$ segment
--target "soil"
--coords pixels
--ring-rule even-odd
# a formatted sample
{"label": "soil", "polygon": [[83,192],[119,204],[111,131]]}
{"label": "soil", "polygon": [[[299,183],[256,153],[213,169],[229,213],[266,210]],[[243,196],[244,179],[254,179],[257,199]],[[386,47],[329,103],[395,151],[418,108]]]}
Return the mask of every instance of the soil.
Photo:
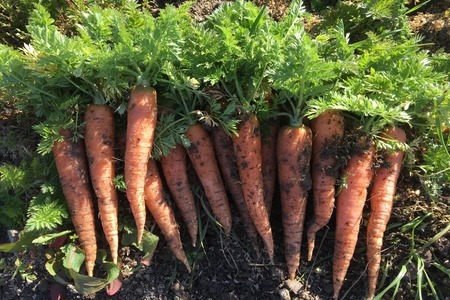
{"label": "soil", "polygon": [[[121,249],[123,285],[115,295],[109,296],[103,291],[93,295],[79,295],[71,285],[60,290],[69,299],[282,299],[331,299],[333,289],[331,271],[334,227],[319,231],[313,262],[305,261],[306,247],[302,247],[302,260],[296,281],[286,281],[281,224],[281,211],[279,202],[275,198],[271,220],[275,243],[275,255],[273,265],[268,262],[263,250],[257,256],[245,234],[234,206],[234,231],[228,240],[211,223],[200,247],[190,247],[186,228],[180,227],[184,243],[193,268],[190,275],[181,263],[175,260],[166,243],[161,239],[150,265],[129,273],[139,265],[141,253],[137,249],[125,247]],[[423,223],[416,228],[414,240],[426,242],[450,223],[449,196],[443,197],[437,201],[430,201],[417,178],[405,171],[399,180],[397,196],[390,223],[385,239],[382,268],[387,269],[388,277],[382,286],[394,279],[402,264],[406,263],[411,245],[411,228],[398,227],[432,211],[434,218],[425,218]],[[45,268],[45,248],[38,247],[24,253],[6,254],[0,252],[0,299],[49,299],[50,291],[57,286]],[[423,42],[433,43],[425,47],[433,52],[439,49],[450,52],[450,0],[433,1],[409,17],[411,29],[424,37]],[[444,299],[450,299],[450,278],[432,266],[432,262],[440,262],[450,269],[450,236],[446,234],[429,247],[417,253],[427,262],[427,270],[441,292]],[[345,299],[364,299],[366,288],[365,238],[363,234],[367,219],[365,214],[357,249],[342,290]],[[409,278],[403,280],[396,299],[413,299],[417,272],[412,263],[407,265]],[[193,14],[200,22],[223,1],[207,0],[194,5]],[[284,0],[271,0],[272,15],[276,18],[281,17],[288,2]],[[179,4],[183,1],[170,1],[156,0],[150,3],[156,9],[168,2]],[[0,228],[0,243],[7,242],[6,230]],[[308,206],[307,221],[311,219],[313,209]],[[10,160],[10,157],[1,157],[2,161]],[[208,223],[205,215],[202,222]],[[155,234],[160,235],[156,228]],[[6,121],[2,126],[8,126]],[[20,259],[21,265],[16,264]]]}

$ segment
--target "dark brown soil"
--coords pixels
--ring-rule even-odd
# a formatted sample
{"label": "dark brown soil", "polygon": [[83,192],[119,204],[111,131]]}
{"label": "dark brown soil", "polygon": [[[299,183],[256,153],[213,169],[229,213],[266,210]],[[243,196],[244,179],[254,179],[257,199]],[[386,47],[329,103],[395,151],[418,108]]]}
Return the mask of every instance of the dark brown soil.
{"label": "dark brown soil", "polygon": [[[272,221],[275,244],[274,265],[268,264],[264,254],[257,256],[246,236],[234,207],[234,231],[228,240],[210,224],[202,245],[195,248],[189,246],[188,234],[184,226],[180,228],[188,255],[193,265],[192,273],[188,273],[182,264],[176,261],[165,242],[161,239],[150,266],[129,274],[137,265],[141,254],[133,248],[123,248],[121,252],[123,261],[122,271],[125,278],[122,287],[118,293],[110,297],[103,291],[91,296],[81,296],[70,286],[64,289],[68,299],[331,299],[333,290],[331,272],[334,229],[332,225],[318,233],[316,250],[312,262],[305,262],[306,247],[302,249],[302,261],[296,282],[286,282],[279,200],[274,200]],[[416,228],[414,239],[424,243],[444,228],[450,221],[449,196],[432,201],[426,197],[417,178],[411,175],[405,170],[399,182],[397,196],[389,228],[386,232],[382,268],[387,271],[387,280],[379,284],[385,286],[393,280],[408,257],[411,246],[411,228],[401,226],[428,213],[432,213],[434,218],[427,218]],[[0,299],[49,299],[49,289],[55,283],[45,268],[45,249],[37,248],[22,254],[0,254]],[[433,1],[410,17],[410,24],[413,31],[424,36],[423,41],[432,44],[426,47],[433,51],[443,48],[446,52],[450,52],[450,0]],[[450,299],[450,278],[432,266],[433,262],[439,262],[450,269],[450,237],[448,233],[429,247],[418,252],[419,256],[425,258],[426,267],[444,299]],[[364,299],[366,288],[365,236],[366,214],[356,252],[342,290],[345,299]],[[396,299],[415,299],[415,263],[407,265],[409,277],[403,280]],[[200,22],[223,1],[219,0],[203,0],[194,5],[193,14]],[[272,15],[279,19],[287,5],[287,0],[271,0]],[[183,1],[170,1],[156,0],[152,3],[155,9],[168,2],[178,4]],[[0,243],[8,242],[5,230],[0,228]],[[307,221],[311,219],[312,208],[308,206]],[[16,266],[17,258],[21,260],[21,266]],[[9,126],[7,121],[1,126]],[[203,222],[208,223],[205,215]]]}

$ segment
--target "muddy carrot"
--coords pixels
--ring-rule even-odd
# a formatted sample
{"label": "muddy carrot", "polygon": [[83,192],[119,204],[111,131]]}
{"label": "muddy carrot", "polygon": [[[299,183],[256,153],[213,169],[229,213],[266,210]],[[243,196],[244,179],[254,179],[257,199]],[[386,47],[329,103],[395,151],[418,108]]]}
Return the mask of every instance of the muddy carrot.
{"label": "muddy carrot", "polygon": [[183,248],[177,223],[176,222],[174,214],[171,208],[167,203],[162,181],[156,163],[151,157],[148,162],[147,172],[145,186],[145,199],[146,205],[164,236],[170,248],[176,257],[185,265],[189,272],[191,271],[185,252]]}
{"label": "muddy carrot", "polygon": [[312,134],[310,129],[305,126],[285,126],[280,129],[277,144],[277,159],[282,211],[282,218],[284,241],[285,257],[288,271],[288,275],[291,280],[295,279],[296,271],[300,263],[301,245],[305,216],[308,192],[311,187],[310,162],[312,143]]}
{"label": "muddy carrot", "polygon": [[224,185],[220,173],[216,158],[215,157],[214,148],[210,138],[207,132],[200,124],[196,124],[189,127],[185,134],[191,143],[187,150],[187,152],[194,168],[201,182],[213,213],[219,222],[223,227],[226,236],[228,236],[231,230],[232,220],[230,208]]}
{"label": "muddy carrot", "polygon": [[140,245],[144,231],[146,215],[144,191],[147,168],[147,162],[150,156],[153,140],[157,117],[156,91],[152,88],[141,86],[137,86],[132,90],[128,106],[127,115],[126,149],[125,151],[124,176],[126,187],[126,193],[137,227],[137,241]]}
{"label": "muddy carrot", "polygon": [[314,119],[311,124],[311,129],[313,133],[312,174],[312,185],[314,201],[314,218],[307,231],[308,247],[308,261],[311,260],[315,244],[315,234],[328,223],[334,210],[335,198],[335,186],[338,173],[337,166],[337,151],[342,139],[344,131],[344,120],[341,114],[337,111],[331,110],[327,110]]}
{"label": "muddy carrot", "polygon": [[99,105],[93,104],[86,107],[85,120],[85,144],[92,184],[97,198],[101,222],[106,239],[109,245],[113,262],[117,264],[118,252],[118,199],[116,190],[113,181],[115,175],[114,156],[114,118],[112,108],[106,105]]}
{"label": "muddy carrot", "polygon": [[198,232],[198,217],[193,194],[188,179],[186,155],[187,154],[184,148],[180,145],[176,145],[176,147],[170,150],[168,155],[160,158],[161,166],[166,183],[177,206],[186,225],[193,245],[195,246]]}
{"label": "muddy carrot", "polygon": [[247,115],[241,119],[241,123],[238,128],[238,134],[232,136],[234,150],[243,192],[249,213],[258,232],[264,242],[269,257],[272,262],[274,251],[274,247],[272,231],[264,199],[264,191],[262,173],[261,167],[262,163],[261,150],[261,139],[259,122],[255,115]]}
{"label": "muddy carrot", "polygon": [[258,233],[249,213],[242,190],[241,182],[238,171],[233,146],[232,140],[221,127],[215,127],[212,132],[212,138],[217,159],[224,182],[239,212],[245,230],[253,246],[257,249],[258,239]]}
{"label": "muddy carrot", "polygon": [[342,179],[345,183],[342,187],[337,196],[335,241],[333,263],[333,277],[334,299],[338,299],[350,262],[353,256],[357,241],[363,209],[367,196],[367,190],[370,184],[373,175],[372,168],[374,153],[374,148],[373,143],[368,137],[361,137],[342,174]]}
{"label": "muddy carrot", "polygon": [[276,120],[270,120],[268,126],[268,131],[266,136],[262,140],[261,148],[262,162],[263,183],[264,187],[264,195],[265,203],[269,217],[270,217],[271,213],[272,205],[277,178],[277,167],[276,148],[278,136],[279,126],[279,122]]}
{"label": "muddy carrot", "polygon": [[52,149],[63,193],[66,199],[74,226],[81,246],[85,254],[85,264],[88,276],[93,276],[93,272],[95,263],[97,249],[96,238],[94,212],[94,206],[89,184],[88,169],[84,145],[82,140],[74,141],[71,132],[65,129],[60,131],[63,140],[55,142]]}
{"label": "muddy carrot", "polygon": [[[383,237],[391,214],[394,198],[396,191],[397,181],[400,174],[401,166],[404,154],[402,150],[391,153],[387,153],[384,159],[384,163],[376,172],[374,176],[370,196],[371,210],[367,230],[367,248],[368,270],[368,282],[369,290],[368,299],[372,299],[375,294],[381,259],[381,252],[383,241]],[[395,127],[387,129],[384,136],[388,139],[395,140],[406,144],[406,134],[401,128]]]}

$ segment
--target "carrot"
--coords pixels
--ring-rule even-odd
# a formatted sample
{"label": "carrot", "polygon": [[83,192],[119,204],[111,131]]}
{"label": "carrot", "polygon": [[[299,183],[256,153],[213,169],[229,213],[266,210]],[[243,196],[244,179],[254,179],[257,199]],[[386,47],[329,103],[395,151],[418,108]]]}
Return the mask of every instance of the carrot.
{"label": "carrot", "polygon": [[312,158],[312,183],[314,202],[314,218],[307,231],[308,245],[308,261],[311,261],[315,243],[315,234],[328,223],[334,210],[335,198],[335,187],[337,174],[337,170],[336,166],[337,162],[336,153],[342,139],[344,131],[344,120],[342,116],[338,111],[332,110],[327,110],[314,119],[311,124],[311,129],[313,133]]}
{"label": "carrot", "polygon": [[275,120],[270,120],[268,126],[268,132],[266,137],[262,139],[261,150],[264,193],[265,205],[270,219],[275,187],[277,180],[277,166],[276,149],[279,127],[279,123]]}
{"label": "carrot", "polygon": [[250,216],[259,234],[262,238],[266,248],[266,250],[271,261],[273,260],[274,246],[272,232],[267,211],[264,200],[264,192],[261,166],[262,162],[261,153],[261,139],[259,122],[255,115],[246,115],[241,121],[238,131],[238,135],[233,135],[232,137],[234,150],[240,178],[241,178],[242,188],[244,196]]}
{"label": "carrot", "polygon": [[118,252],[118,199],[113,180],[115,175],[114,160],[114,118],[112,108],[106,105],[97,105],[93,104],[87,106],[85,116],[85,144],[92,184],[96,195],[98,199],[98,207],[101,221],[104,233],[109,245],[113,262],[117,264]]}
{"label": "carrot", "polygon": [[232,220],[230,208],[224,185],[221,177],[214,150],[211,140],[207,132],[200,124],[199,124],[189,126],[189,127],[185,134],[191,143],[187,150],[188,155],[204,189],[207,198],[214,214],[218,221],[223,227],[226,236],[228,236],[231,230]]}
{"label": "carrot", "polygon": [[88,171],[84,145],[82,140],[74,141],[72,135],[68,129],[64,129],[59,132],[64,140],[55,142],[52,149],[63,193],[68,205],[72,220],[74,226],[81,246],[85,254],[85,263],[88,276],[93,276],[93,272],[95,263],[97,249],[95,228],[94,211],[94,206],[89,184]]}
{"label": "carrot", "polygon": [[152,88],[141,86],[137,86],[132,90],[128,106],[126,141],[124,172],[125,183],[127,188],[126,193],[137,227],[137,241],[140,245],[143,236],[146,216],[144,190],[147,167],[147,162],[149,158],[153,142],[154,132],[156,126],[157,114],[156,91]]}
{"label": "carrot", "polygon": [[170,248],[176,257],[185,265],[189,272],[191,271],[185,252],[183,248],[177,223],[176,222],[174,214],[171,208],[168,204],[165,198],[165,194],[162,181],[155,161],[150,157],[147,167],[147,173],[145,183],[145,197],[146,205],[162,232]]}
{"label": "carrot", "polygon": [[186,225],[191,238],[192,243],[195,247],[198,231],[198,220],[194,197],[189,183],[188,178],[186,159],[186,153],[184,149],[181,145],[176,145],[176,148],[171,149],[169,155],[160,158],[161,166],[166,183],[170,191]]}
{"label": "carrot", "polygon": [[[378,169],[374,176],[370,197],[371,209],[367,230],[367,248],[368,270],[368,278],[369,294],[368,299],[372,299],[375,293],[380,266],[381,258],[381,252],[384,233],[391,214],[396,188],[397,182],[400,172],[404,153],[400,150],[393,153],[388,153],[384,160],[385,164]],[[386,130],[385,134],[386,138],[398,141],[404,143],[406,142],[406,134],[401,128],[393,127]]]}
{"label": "carrot", "polygon": [[285,126],[280,129],[277,144],[277,152],[278,174],[280,187],[282,211],[282,220],[284,237],[285,255],[289,278],[295,280],[295,274],[300,262],[300,254],[308,192],[311,187],[310,164],[310,160],[312,148],[312,134],[310,129],[305,126]]}
{"label": "carrot", "polygon": [[363,209],[367,195],[367,190],[371,182],[372,176],[372,166],[374,154],[374,147],[372,141],[366,137],[361,137],[355,150],[347,164],[342,176],[346,184],[342,188],[337,197],[335,241],[333,263],[333,277],[334,299],[338,299],[340,291],[356,246]]}
{"label": "carrot", "polygon": [[243,193],[238,171],[233,147],[232,138],[228,136],[222,127],[215,127],[212,131],[212,138],[216,155],[219,165],[226,187],[235,203],[240,215],[245,230],[253,246],[257,249],[258,241],[258,233],[249,213]]}

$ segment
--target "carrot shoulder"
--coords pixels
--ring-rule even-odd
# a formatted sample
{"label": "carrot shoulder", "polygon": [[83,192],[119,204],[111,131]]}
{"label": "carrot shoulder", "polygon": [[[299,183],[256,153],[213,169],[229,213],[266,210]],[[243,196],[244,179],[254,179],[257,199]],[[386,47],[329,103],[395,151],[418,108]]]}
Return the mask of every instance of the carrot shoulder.
{"label": "carrot shoulder", "polygon": [[337,170],[336,166],[337,162],[336,152],[342,140],[344,132],[344,121],[343,117],[338,111],[332,110],[327,110],[312,121],[311,128],[313,133],[312,174],[312,184],[314,203],[314,218],[307,231],[308,247],[308,261],[311,260],[315,244],[315,234],[328,223],[334,210],[335,198],[335,187],[337,174]]}
{"label": "carrot shoulder", "polygon": [[138,86],[132,90],[128,106],[127,119],[126,146],[125,153],[124,176],[126,187],[126,193],[137,227],[137,241],[140,245],[144,231],[146,215],[144,191],[147,168],[147,162],[150,156],[153,140],[157,117],[156,91],[152,88]]}
{"label": "carrot shoulder", "polygon": [[69,130],[60,130],[60,134],[64,139],[61,141],[55,142],[53,146],[53,153],[63,193],[66,199],[74,226],[81,246],[85,254],[85,263],[88,276],[93,276],[93,272],[95,263],[97,249],[96,238],[94,212],[94,206],[89,184],[88,172],[88,168],[85,155],[85,148],[82,140],[72,141],[72,135]]}
{"label": "carrot shoulder", "polygon": [[259,122],[255,115],[248,115],[241,120],[241,124],[238,128],[238,135],[233,135],[232,137],[234,150],[243,192],[249,213],[258,232],[264,242],[270,260],[273,260],[274,248],[273,237],[267,210],[265,205],[264,196],[263,178],[261,167],[262,163],[261,150],[261,139]]}
{"label": "carrot shoulder", "polygon": [[188,180],[186,156],[186,152],[181,145],[176,145],[176,148],[171,149],[168,155],[160,158],[161,166],[166,183],[177,206],[186,225],[193,245],[195,246],[198,232],[198,220],[194,197]]}
{"label": "carrot shoulder", "polygon": [[207,132],[200,124],[196,124],[189,127],[185,134],[191,143],[187,150],[187,152],[194,168],[201,182],[213,213],[219,222],[223,227],[226,236],[228,236],[231,230],[232,222],[231,212],[228,200],[217,162],[215,156],[214,149],[210,138]]}
{"label": "carrot shoulder", "polygon": [[282,211],[282,219],[286,260],[289,278],[295,280],[295,274],[300,262],[300,254],[308,193],[311,186],[310,166],[310,162],[312,143],[312,134],[310,129],[305,126],[286,126],[281,128],[278,138],[277,147],[277,152],[278,174],[280,187]]}
{"label": "carrot shoulder", "polygon": [[212,138],[216,155],[225,184],[239,212],[245,230],[253,246],[257,249],[258,239],[258,233],[249,213],[242,190],[241,182],[238,171],[231,137],[227,135],[222,127],[215,127],[212,132]]}
{"label": "carrot shoulder", "polygon": [[356,246],[364,206],[367,196],[367,190],[371,182],[373,173],[372,167],[374,152],[374,147],[372,141],[365,137],[360,138],[356,153],[352,155],[345,168],[342,176],[346,186],[342,188],[337,197],[335,241],[333,263],[333,277],[334,299],[338,299],[340,290],[342,286]]}
{"label": "carrot shoulder", "polygon": [[[375,293],[380,266],[381,258],[381,252],[383,241],[384,233],[390,217],[398,179],[404,154],[401,150],[396,152],[387,154],[384,160],[384,164],[377,170],[374,176],[370,197],[371,209],[367,230],[367,248],[368,270],[368,280],[369,292],[368,299],[372,299]],[[404,143],[406,142],[406,135],[404,131],[396,126],[388,129],[385,133],[386,138]]]}
{"label": "carrot shoulder", "polygon": [[98,199],[98,207],[104,234],[109,245],[113,262],[117,264],[118,254],[118,199],[116,190],[113,181],[115,175],[114,156],[114,142],[115,138],[114,131],[114,119],[111,107],[104,105],[98,105],[92,104],[87,107],[85,115],[85,144],[92,184],[96,195]]}
{"label": "carrot shoulder", "polygon": [[148,162],[148,163],[145,187],[146,205],[158,225],[174,255],[185,265],[189,272],[191,270],[187,260],[187,258],[181,242],[180,235],[173,211],[166,201],[163,185],[156,163],[151,157]]}

